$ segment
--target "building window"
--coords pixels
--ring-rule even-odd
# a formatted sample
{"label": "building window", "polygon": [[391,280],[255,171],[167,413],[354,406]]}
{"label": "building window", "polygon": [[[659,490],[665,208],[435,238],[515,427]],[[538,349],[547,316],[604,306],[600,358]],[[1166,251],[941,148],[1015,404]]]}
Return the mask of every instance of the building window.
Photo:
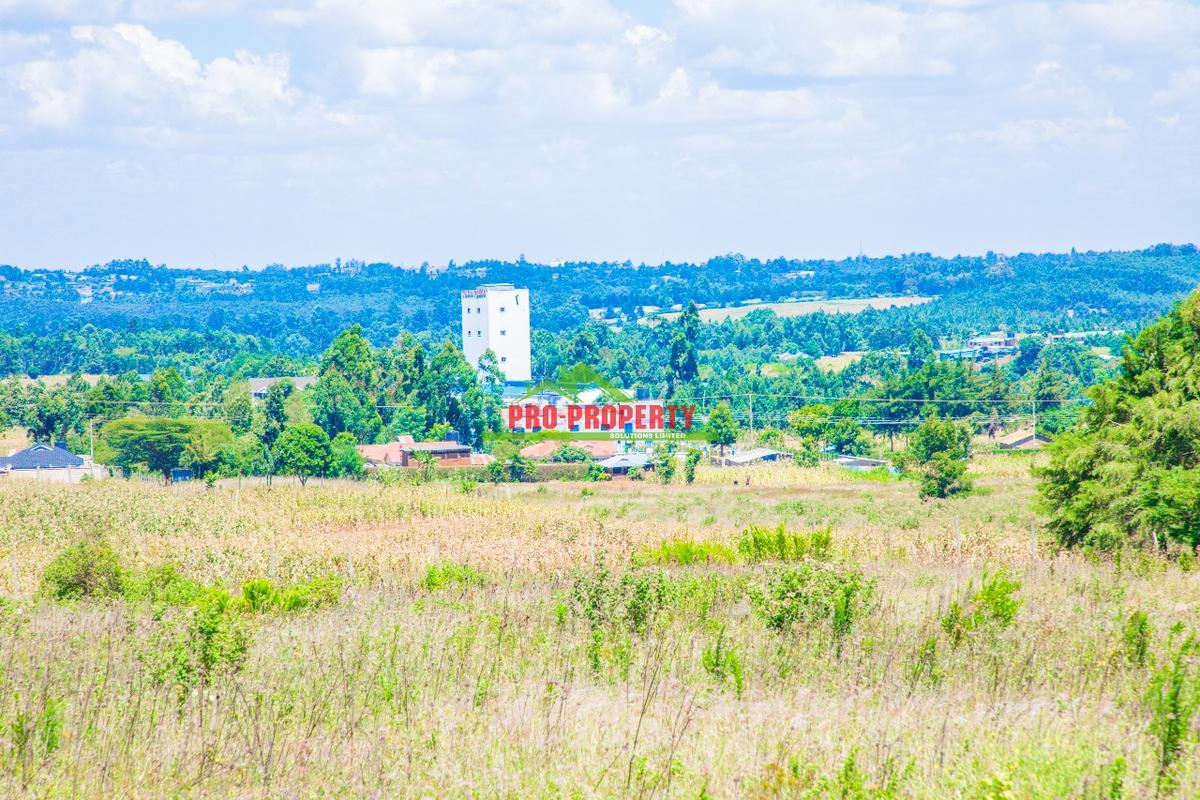
{"label": "building window", "polygon": [[506,336],[506,330],[500,330],[500,335],[502,336]]}
{"label": "building window", "polygon": [[506,310],[506,308],[504,307],[500,307],[499,310],[500,313],[504,313]]}
{"label": "building window", "polygon": [[502,363],[506,363],[507,362],[507,358],[506,356],[502,356],[500,360],[501,360]]}
{"label": "building window", "polygon": [[476,330],[476,334],[477,336],[481,336],[481,332],[480,330]]}

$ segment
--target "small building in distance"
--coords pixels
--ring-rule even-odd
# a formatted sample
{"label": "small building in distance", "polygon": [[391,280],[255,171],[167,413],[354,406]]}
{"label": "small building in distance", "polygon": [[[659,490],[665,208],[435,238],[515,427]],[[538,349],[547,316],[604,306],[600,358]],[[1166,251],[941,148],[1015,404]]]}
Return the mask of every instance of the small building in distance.
{"label": "small building in distance", "polygon": [[650,458],[647,454],[639,453],[627,453],[611,456],[596,463],[609,474],[615,476],[626,476],[632,468],[644,470],[651,468]]}
{"label": "small building in distance", "polygon": [[521,456],[532,459],[548,459],[562,446],[567,444],[584,450],[595,459],[605,459],[619,454],[621,448],[619,441],[608,439],[582,440],[563,441],[556,439],[547,439],[526,446],[519,451]]}
{"label": "small building in distance", "polygon": [[792,454],[785,452],[763,447],[757,447],[725,455],[717,458],[717,462],[724,466],[746,466],[752,464],[782,461],[792,459]]}
{"label": "small building in distance", "polygon": [[318,382],[318,376],[296,376],[292,377],[282,376],[281,377],[253,378],[248,378],[249,389],[252,399],[259,401],[265,400],[270,387],[279,382],[286,380],[292,383],[296,391],[303,391]]}
{"label": "small building in distance", "polygon": [[951,349],[938,351],[938,357],[940,361],[969,361],[973,362],[978,359],[981,353],[981,349],[977,347]]}
{"label": "small building in distance", "polygon": [[89,460],[67,451],[63,442],[58,444],[38,443],[26,449],[16,451],[0,459],[0,479],[20,479],[67,483],[77,483],[85,477],[99,479],[109,477],[108,468],[91,465]]}
{"label": "small building in distance", "polygon": [[1037,450],[1050,441],[1049,438],[1039,433],[1035,433],[1033,429],[1022,429],[1002,436],[997,441],[997,446],[1003,450]]}
{"label": "small building in distance", "polygon": [[844,455],[836,455],[832,459],[830,463],[853,471],[866,472],[881,468],[887,468],[892,469],[887,461],[862,456]]}
{"label": "small building in distance", "polygon": [[360,445],[356,448],[368,465],[374,467],[401,467],[405,468],[421,466],[414,454],[423,452],[431,454],[436,460],[439,467],[461,467],[485,465],[493,459],[489,455],[473,453],[469,445],[459,442],[456,433],[450,432],[448,440],[425,442],[416,442],[412,436],[404,435],[391,442],[377,445]]}

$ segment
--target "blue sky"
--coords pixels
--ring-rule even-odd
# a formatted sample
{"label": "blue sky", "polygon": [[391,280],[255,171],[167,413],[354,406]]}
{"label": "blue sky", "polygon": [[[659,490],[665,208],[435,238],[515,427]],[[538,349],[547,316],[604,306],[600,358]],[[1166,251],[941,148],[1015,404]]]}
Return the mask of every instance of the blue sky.
{"label": "blue sky", "polygon": [[128,256],[187,267],[317,263],[339,257],[414,263],[479,258],[685,260],[734,251],[756,256],[832,257],[922,251],[944,254],[1118,248],[1200,240],[1200,4],[1178,0],[1104,2],[776,0],[305,0],[0,0],[0,263],[72,268]]}

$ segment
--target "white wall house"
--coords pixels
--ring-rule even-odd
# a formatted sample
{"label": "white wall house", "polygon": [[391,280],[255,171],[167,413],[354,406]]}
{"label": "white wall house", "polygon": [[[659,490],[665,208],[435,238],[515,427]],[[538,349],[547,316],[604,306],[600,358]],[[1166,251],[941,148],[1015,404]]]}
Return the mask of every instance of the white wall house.
{"label": "white wall house", "polygon": [[488,348],[494,352],[507,382],[529,381],[531,377],[531,360],[529,294],[527,289],[515,287],[511,284],[486,284],[476,289],[462,291],[462,332],[464,356],[473,367],[477,367],[481,356]]}

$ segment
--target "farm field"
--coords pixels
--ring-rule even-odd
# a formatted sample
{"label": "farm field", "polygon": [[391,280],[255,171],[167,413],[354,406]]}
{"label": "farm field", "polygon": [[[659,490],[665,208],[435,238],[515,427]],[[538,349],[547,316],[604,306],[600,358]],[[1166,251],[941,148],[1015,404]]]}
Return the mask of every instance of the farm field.
{"label": "farm field", "polygon": [[[694,486],[642,483],[391,486],[363,483],[243,488],[165,487],[116,480],[69,487],[0,482],[0,685],[0,796],[19,797],[1098,797],[1197,796],[1200,778],[1194,742],[1186,736],[1173,783],[1160,786],[1156,706],[1148,694],[1184,625],[1193,630],[1200,615],[1200,573],[1144,555],[1108,560],[1057,551],[1038,529],[1029,457],[981,456],[972,462],[977,492],[954,500],[921,502],[914,483],[829,467],[701,468]],[[52,599],[69,548],[80,540],[109,542],[121,574],[104,599]],[[105,555],[87,580],[103,586]]]}
{"label": "farm field", "polygon": [[866,353],[862,351],[847,351],[834,356],[822,356],[814,360],[818,366],[822,369],[839,372],[860,360]]}
{"label": "farm field", "polygon": [[[740,319],[757,310],[764,309],[770,310],[780,317],[794,317],[823,312],[833,314],[854,314],[870,309],[904,308],[928,303],[936,298],[925,296],[877,296],[863,298],[767,303],[699,309],[699,316],[703,322],[719,322],[729,319]],[[652,318],[643,318],[647,322],[654,319],[674,320],[681,315],[677,312],[656,315]]]}

